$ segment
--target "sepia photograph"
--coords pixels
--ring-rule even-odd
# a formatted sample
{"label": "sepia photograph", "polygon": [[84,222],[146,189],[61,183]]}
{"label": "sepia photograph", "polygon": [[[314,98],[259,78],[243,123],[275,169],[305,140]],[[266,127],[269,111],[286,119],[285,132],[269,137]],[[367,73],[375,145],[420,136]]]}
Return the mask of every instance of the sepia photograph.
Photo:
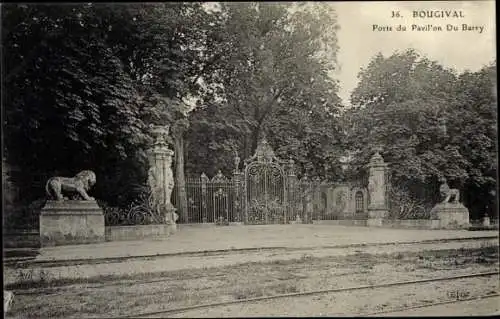
{"label": "sepia photograph", "polygon": [[223,318],[245,317],[500,316],[496,3],[492,0],[445,1],[147,2],[1,3],[2,216],[3,316],[9,319],[42,318]]}

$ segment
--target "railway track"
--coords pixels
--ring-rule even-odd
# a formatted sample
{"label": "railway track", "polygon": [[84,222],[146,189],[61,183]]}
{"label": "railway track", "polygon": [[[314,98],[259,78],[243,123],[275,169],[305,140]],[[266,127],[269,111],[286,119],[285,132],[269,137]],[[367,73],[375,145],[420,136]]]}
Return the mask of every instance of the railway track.
{"label": "railway track", "polygon": [[[46,296],[53,295],[59,295],[65,286],[72,284],[85,284],[86,288],[91,289],[97,289],[114,286],[118,287],[139,285],[152,284],[175,281],[176,279],[169,276],[165,277],[161,276],[161,272],[151,272],[153,273],[148,273],[142,278],[133,278],[137,276],[126,277],[128,276],[115,276],[111,275],[105,279],[98,277],[85,277],[80,280],[76,280],[72,278],[61,278],[47,287],[43,278],[38,281],[36,272],[33,278],[27,276],[25,281],[20,281],[17,283],[6,285],[7,289],[12,291],[17,295],[35,295],[42,294]],[[191,279],[183,277],[182,280]],[[349,271],[346,275],[352,274]],[[50,279],[50,274],[43,274],[49,276]],[[65,293],[72,294],[69,291]]]}
{"label": "railway track", "polygon": [[[421,289],[418,284],[455,280],[469,278],[492,276],[499,276],[499,271],[492,272],[445,277],[439,278],[431,278],[409,281],[351,287],[300,292],[296,293],[275,295],[213,303],[202,304],[186,307],[161,310],[162,311],[147,312],[130,315],[122,318],[139,317],[148,317],[152,316],[163,317],[186,313],[196,313],[198,309],[208,311],[213,309],[218,312],[220,307],[242,304],[248,303],[252,307],[262,308],[262,302],[266,307],[265,300],[278,300],[286,298],[292,299],[315,295],[322,295],[353,291],[371,290],[409,285],[417,285],[409,289]],[[113,286],[125,286],[146,285],[150,283],[155,283],[172,281],[173,278],[157,278],[132,279],[120,278],[114,279],[110,282],[96,282],[91,286],[85,287],[90,289]],[[62,289],[66,284],[62,283],[54,287],[46,287],[22,289],[14,289],[14,295],[64,295],[68,294],[72,295],[73,291]],[[490,294],[484,296],[457,300],[455,299],[438,303],[426,303],[426,304],[394,309],[388,309],[383,311],[360,315],[374,315],[395,312],[399,312],[411,309],[438,306],[442,304],[453,303],[470,300],[477,298],[488,298],[498,296],[498,294],[491,295],[498,290],[495,288],[490,288]],[[162,305],[155,302],[154,308],[159,309]],[[477,289],[474,294],[477,296],[481,292]],[[433,240],[430,242],[444,242],[441,240]],[[350,274],[352,269],[349,269],[346,274]],[[282,304],[289,304],[283,300]],[[383,243],[382,246],[391,245]],[[324,296],[319,298],[324,300]]]}
{"label": "railway track", "polygon": [[[12,291],[17,295],[33,295],[42,294],[46,296],[61,294],[61,288],[65,286],[69,283],[75,284],[80,283],[85,284],[90,289],[97,289],[107,287],[118,286],[116,287],[125,286],[152,284],[166,282],[170,282],[176,279],[160,277],[155,273],[150,273],[144,278],[138,279],[116,276],[118,277],[111,276],[103,282],[102,279],[85,278],[80,281],[69,278],[67,282],[62,278],[59,283],[52,284],[52,287],[43,287],[43,281],[40,282],[41,287],[37,287],[38,281],[29,282],[36,279],[30,279],[25,282],[21,282],[18,284],[7,285],[8,289]],[[183,280],[190,278],[182,278]]]}
{"label": "railway track", "polygon": [[417,309],[434,307],[438,306],[445,305],[460,303],[470,301],[481,300],[500,296],[500,293],[495,294],[490,294],[474,297],[455,299],[444,301],[433,303],[427,303],[418,305],[403,307],[393,308],[380,311],[360,314],[357,316],[363,317],[367,317],[388,314],[400,312]]}
{"label": "railway track", "polygon": [[[227,306],[249,303],[256,303],[271,300],[275,300],[289,298],[299,298],[307,296],[328,294],[355,291],[385,288],[390,287],[396,287],[434,282],[451,281],[461,279],[483,277],[498,275],[500,274],[497,270],[496,272],[491,272],[471,274],[445,277],[396,282],[374,285],[365,285],[352,287],[317,290],[293,293],[282,294],[237,300],[196,305],[185,307],[164,310],[151,312],[138,313],[131,315],[117,318],[137,318],[155,316],[166,316],[195,310],[210,309]],[[498,292],[497,294],[490,294],[479,297],[472,297],[468,299],[456,299],[443,302],[428,304],[382,311],[362,315],[371,315],[395,312],[421,307],[429,307],[438,305],[482,298],[487,298],[499,296]]]}
{"label": "railway track", "polygon": [[422,240],[401,242],[363,243],[340,245],[327,245],[311,247],[287,247],[281,246],[271,247],[243,248],[182,252],[148,255],[127,256],[98,258],[90,259],[86,258],[62,260],[37,260],[33,251],[40,249],[25,248],[17,249],[7,249],[7,253],[15,251],[28,251],[34,255],[30,257],[18,257],[8,258],[3,262],[4,267],[17,269],[34,267],[36,266],[49,268],[54,267],[65,267],[87,265],[92,265],[110,263],[118,263],[127,261],[142,260],[153,260],[159,258],[180,256],[184,257],[213,256],[233,254],[240,254],[266,252],[292,252],[327,249],[362,248],[402,245],[413,245],[460,242],[488,240],[498,240],[498,235],[488,236],[438,239]]}

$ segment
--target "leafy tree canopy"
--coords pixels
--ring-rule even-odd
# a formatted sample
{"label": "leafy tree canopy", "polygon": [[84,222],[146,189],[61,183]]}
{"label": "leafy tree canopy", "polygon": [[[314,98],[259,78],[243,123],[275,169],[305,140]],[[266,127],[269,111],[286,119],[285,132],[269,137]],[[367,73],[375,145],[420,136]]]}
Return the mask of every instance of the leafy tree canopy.
{"label": "leafy tree canopy", "polygon": [[338,84],[328,75],[336,66],[337,41],[336,34],[338,27],[335,14],[331,5],[320,3],[295,4],[285,3],[225,3],[220,6],[220,19],[214,28],[216,32],[208,43],[209,51],[224,53],[211,65],[213,72],[204,78],[205,90],[198,107],[191,115],[192,126],[188,134],[189,146],[188,154],[189,162],[202,165],[188,165],[189,171],[199,174],[204,171],[210,175],[220,168],[228,173],[233,167],[233,156],[237,154],[244,159],[252,155],[259,140],[265,135],[280,157],[284,159],[293,158],[299,166],[300,172],[312,175],[324,174],[326,170],[330,174],[336,174],[339,149],[342,137],[337,121],[341,102],[337,94]]}
{"label": "leafy tree canopy", "polygon": [[[352,108],[345,115],[350,150],[353,155],[352,169],[359,171],[373,153],[373,146],[382,146],[384,159],[391,163],[391,168],[393,183],[400,186],[405,185],[430,200],[436,200],[439,177],[446,177],[451,185],[462,189],[468,203],[479,202],[479,198],[496,187],[496,102],[495,91],[496,67],[494,63],[476,72],[467,72],[460,74],[422,56],[412,49],[385,57],[380,54],[376,55],[365,69],[360,70],[360,83],[351,95]],[[489,195],[483,199],[480,210],[486,205],[494,207],[493,197]]]}
{"label": "leafy tree canopy", "polygon": [[198,85],[190,80],[199,73],[204,62],[199,44],[211,18],[199,3],[169,3],[165,4],[125,4],[4,5],[2,12],[2,51],[4,59],[3,77],[5,116],[5,157],[18,168],[29,186],[31,175],[72,174],[84,168],[95,169],[103,182],[97,184],[103,187],[100,195],[120,202],[135,184],[140,184],[145,179],[143,163],[145,159],[144,148],[149,140],[148,125],[152,123],[171,123],[182,116],[184,109],[183,99],[197,93]]}

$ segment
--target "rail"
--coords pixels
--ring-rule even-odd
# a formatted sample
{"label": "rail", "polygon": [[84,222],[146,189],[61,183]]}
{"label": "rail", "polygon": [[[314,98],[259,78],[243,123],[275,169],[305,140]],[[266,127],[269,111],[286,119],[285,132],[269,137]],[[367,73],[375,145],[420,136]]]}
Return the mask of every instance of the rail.
{"label": "rail", "polygon": [[[395,282],[376,285],[366,285],[353,287],[341,288],[327,289],[285,294],[281,294],[230,301],[204,304],[158,311],[141,313],[128,316],[120,317],[118,318],[134,318],[179,313],[206,308],[214,308],[224,306],[264,301],[268,300],[295,297],[299,297],[323,294],[343,292],[361,290],[383,288],[433,282],[445,281],[477,277],[482,277],[496,275],[500,274],[497,270],[497,272],[491,272],[453,276],[409,281]],[[430,304],[434,306],[438,304]]]}
{"label": "rail", "polygon": [[372,316],[383,314],[386,314],[398,312],[415,309],[424,308],[442,305],[457,303],[469,301],[485,299],[495,297],[499,297],[500,294],[496,293],[497,294],[490,294],[479,296],[460,299],[456,299],[443,301],[439,302],[422,304],[418,305],[403,307],[393,308],[380,311],[360,314],[358,315],[359,317]]}
{"label": "rail", "polygon": [[[115,257],[83,258],[60,260],[44,260],[28,259],[16,260],[10,259],[3,261],[4,267],[12,267],[17,269],[22,268],[28,268],[33,266],[54,267],[88,265],[92,264],[111,263],[115,263],[134,260],[145,260],[159,258],[178,256],[202,256],[223,254],[232,253],[243,253],[257,251],[298,251],[316,249],[338,249],[364,247],[362,248],[399,245],[409,245],[428,244],[473,241],[498,239],[499,235],[490,235],[488,236],[474,236],[458,238],[448,238],[421,240],[416,240],[400,242],[361,243],[337,245],[325,245],[313,247],[292,247],[280,246],[224,249],[212,250],[189,251],[168,253],[159,253],[152,255],[119,256]],[[19,250],[15,248],[6,250],[9,252]],[[39,251],[41,249],[26,249]]]}

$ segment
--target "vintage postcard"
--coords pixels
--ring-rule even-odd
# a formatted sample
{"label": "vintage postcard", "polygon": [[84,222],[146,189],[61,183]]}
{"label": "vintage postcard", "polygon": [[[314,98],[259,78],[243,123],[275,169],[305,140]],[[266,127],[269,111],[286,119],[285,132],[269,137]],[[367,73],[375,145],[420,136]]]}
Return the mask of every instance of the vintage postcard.
{"label": "vintage postcard", "polygon": [[408,316],[479,316],[500,314],[499,267],[497,74],[495,1],[380,1],[77,3],[2,3],[2,180],[4,317],[9,318],[122,318]]}

